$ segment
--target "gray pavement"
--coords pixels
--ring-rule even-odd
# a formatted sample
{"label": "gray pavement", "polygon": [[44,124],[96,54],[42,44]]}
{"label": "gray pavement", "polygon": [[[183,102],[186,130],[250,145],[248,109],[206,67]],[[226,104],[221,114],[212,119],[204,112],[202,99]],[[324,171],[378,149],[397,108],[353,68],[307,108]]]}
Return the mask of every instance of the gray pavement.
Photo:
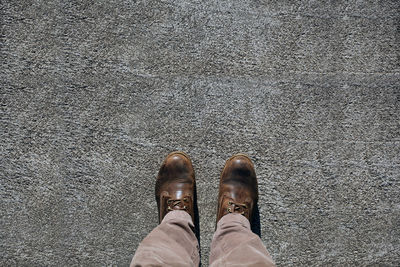
{"label": "gray pavement", "polygon": [[260,210],[262,239],[278,265],[353,266],[377,265],[400,266],[400,112],[399,1],[189,1],[26,1],[1,1],[0,130],[0,266],[127,266],[139,243],[157,224],[157,211],[154,199],[155,178],[162,160],[171,151],[182,150],[192,157],[196,173],[200,219],[202,263],[206,267],[214,226],[219,174],[226,159],[235,152],[248,153],[254,161],[260,185]]}

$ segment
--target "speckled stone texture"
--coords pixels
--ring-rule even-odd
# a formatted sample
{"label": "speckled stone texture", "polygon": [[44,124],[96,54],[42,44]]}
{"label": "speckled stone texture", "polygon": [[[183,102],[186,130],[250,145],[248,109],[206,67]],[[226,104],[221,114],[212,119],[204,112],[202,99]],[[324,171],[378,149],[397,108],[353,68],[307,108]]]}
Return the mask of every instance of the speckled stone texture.
{"label": "speckled stone texture", "polygon": [[399,1],[204,1],[197,0],[157,1],[15,1],[3,0],[0,4],[1,19],[0,112],[0,266],[127,266],[139,243],[158,223],[154,194],[155,178],[163,158],[171,151],[182,150],[191,156],[195,167],[199,199],[202,263],[207,267],[210,243],[214,229],[219,175],[226,159],[236,152],[248,153],[254,161],[259,180],[262,239],[278,265],[360,266],[371,265],[400,266],[400,114]]}

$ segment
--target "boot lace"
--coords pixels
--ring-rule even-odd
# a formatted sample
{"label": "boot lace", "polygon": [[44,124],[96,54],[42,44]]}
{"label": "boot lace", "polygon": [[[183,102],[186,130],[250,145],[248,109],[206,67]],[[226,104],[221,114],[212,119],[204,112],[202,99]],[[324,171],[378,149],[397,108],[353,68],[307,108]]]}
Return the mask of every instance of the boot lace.
{"label": "boot lace", "polygon": [[167,206],[168,211],[177,210],[187,210],[187,206],[186,206],[189,201],[188,197],[184,197],[183,199],[168,199],[167,202],[168,208]]}
{"label": "boot lace", "polygon": [[245,213],[248,209],[247,205],[243,203],[238,203],[231,201],[228,202],[229,207],[227,208],[227,212],[230,213],[240,213],[242,215],[246,214]]}

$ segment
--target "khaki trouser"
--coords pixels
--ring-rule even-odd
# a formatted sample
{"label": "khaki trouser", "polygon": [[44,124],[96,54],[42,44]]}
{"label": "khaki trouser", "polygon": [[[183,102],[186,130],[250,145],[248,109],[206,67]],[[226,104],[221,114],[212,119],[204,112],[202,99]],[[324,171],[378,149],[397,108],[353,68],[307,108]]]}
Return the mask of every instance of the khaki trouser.
{"label": "khaki trouser", "polygon": [[[193,231],[194,227],[192,220],[189,214],[184,211],[176,210],[168,213],[161,222],[140,244],[131,262],[131,267],[136,266],[198,266],[200,261],[198,241]],[[242,215],[233,213],[223,216],[218,223],[212,241],[209,262],[209,266],[275,266],[273,261],[259,237],[251,231],[249,221]]]}

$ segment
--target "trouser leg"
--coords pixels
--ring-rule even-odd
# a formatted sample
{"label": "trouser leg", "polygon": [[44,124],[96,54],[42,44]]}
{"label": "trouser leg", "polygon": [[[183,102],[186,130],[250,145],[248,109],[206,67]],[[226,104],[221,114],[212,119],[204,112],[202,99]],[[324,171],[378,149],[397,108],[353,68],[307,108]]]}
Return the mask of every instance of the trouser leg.
{"label": "trouser leg", "polygon": [[131,267],[136,266],[198,266],[200,260],[198,242],[196,237],[193,231],[194,227],[191,217],[187,212],[179,210],[175,210],[166,214],[160,225],[157,226],[140,244],[131,262]]}
{"label": "trouser leg", "polygon": [[249,221],[243,215],[232,213],[224,216],[218,222],[216,231],[214,234],[211,246],[210,258],[209,261],[211,266],[275,266],[273,261],[258,235],[254,234],[251,230]]}

